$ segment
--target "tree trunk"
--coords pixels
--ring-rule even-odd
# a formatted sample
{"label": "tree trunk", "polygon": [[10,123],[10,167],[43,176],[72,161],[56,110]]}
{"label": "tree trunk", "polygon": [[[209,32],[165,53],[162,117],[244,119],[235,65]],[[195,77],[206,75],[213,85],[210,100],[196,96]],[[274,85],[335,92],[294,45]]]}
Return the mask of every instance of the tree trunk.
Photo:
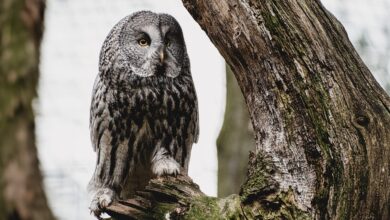
{"label": "tree trunk", "polygon": [[0,121],[0,219],[19,220],[48,220],[54,218],[48,206],[42,185],[42,178],[40,174],[35,144],[34,121],[32,102],[36,95],[36,90],[38,78],[39,50],[43,27],[44,2],[39,0],[2,0],[0,6]]}
{"label": "tree trunk", "polygon": [[256,149],[250,154],[247,179],[241,188],[239,197],[234,195],[220,199],[205,197],[189,184],[183,184],[180,180],[153,181],[147,191],[151,197],[139,197],[137,205],[132,201],[130,206],[143,213],[151,213],[156,218],[179,216],[186,219],[223,219],[227,218],[270,219],[390,219],[390,98],[375,80],[354,49],[343,27],[323,6],[319,0],[280,1],[262,0],[235,0],[225,1],[183,0],[186,8],[205,31],[233,70],[246,101],[255,133]]}
{"label": "tree trunk", "polygon": [[226,64],[226,105],[223,125],[217,140],[218,162],[218,196],[223,197],[233,193],[237,193],[245,179],[246,172],[245,172],[248,162],[248,152],[254,149],[255,144],[254,140],[252,124],[250,122],[248,111],[243,96],[235,78],[229,66]]}

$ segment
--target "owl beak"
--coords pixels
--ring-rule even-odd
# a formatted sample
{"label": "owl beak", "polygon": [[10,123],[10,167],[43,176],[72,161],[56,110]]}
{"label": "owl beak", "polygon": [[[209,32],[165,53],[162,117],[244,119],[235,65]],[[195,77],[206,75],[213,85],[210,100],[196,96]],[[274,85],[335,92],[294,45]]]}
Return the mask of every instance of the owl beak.
{"label": "owl beak", "polygon": [[161,50],[159,54],[160,59],[160,63],[163,63],[164,61],[164,50]]}

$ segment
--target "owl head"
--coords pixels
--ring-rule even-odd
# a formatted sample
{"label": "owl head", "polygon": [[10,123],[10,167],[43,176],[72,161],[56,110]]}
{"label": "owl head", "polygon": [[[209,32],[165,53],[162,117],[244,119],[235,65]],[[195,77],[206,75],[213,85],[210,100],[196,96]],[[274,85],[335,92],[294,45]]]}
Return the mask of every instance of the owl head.
{"label": "owl head", "polygon": [[101,73],[106,68],[115,69],[122,73],[135,74],[142,77],[147,77],[155,75],[164,75],[168,77],[175,77],[182,73],[184,69],[189,69],[189,63],[184,40],[181,28],[177,21],[171,16],[167,14],[159,14],[148,11],[140,11],[126,17],[116,24],[107,37],[103,45],[100,56],[100,63]]}

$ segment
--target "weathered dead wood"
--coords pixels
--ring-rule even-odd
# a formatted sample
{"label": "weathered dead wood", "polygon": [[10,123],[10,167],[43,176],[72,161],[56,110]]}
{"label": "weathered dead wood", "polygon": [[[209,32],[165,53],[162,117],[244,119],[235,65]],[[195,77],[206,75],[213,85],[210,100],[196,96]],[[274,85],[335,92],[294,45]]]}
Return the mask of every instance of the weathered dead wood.
{"label": "weathered dead wood", "polygon": [[219,199],[207,196],[200,191],[198,185],[194,184],[190,178],[186,176],[180,176],[176,177],[166,177],[152,180],[143,192],[138,192],[135,198],[120,201],[108,207],[106,212],[114,218],[119,220],[124,219],[232,219],[243,218],[243,213],[240,207],[240,201],[237,195],[224,199]]}

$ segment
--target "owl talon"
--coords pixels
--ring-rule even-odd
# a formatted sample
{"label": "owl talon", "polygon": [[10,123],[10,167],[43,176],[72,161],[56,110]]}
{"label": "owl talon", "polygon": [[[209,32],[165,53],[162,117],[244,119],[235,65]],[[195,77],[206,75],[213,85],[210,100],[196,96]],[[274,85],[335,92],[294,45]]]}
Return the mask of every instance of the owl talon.
{"label": "owl talon", "polygon": [[171,157],[165,157],[167,158],[162,158],[159,160],[153,162],[152,166],[152,170],[154,174],[158,177],[171,175],[176,177],[179,174],[180,170],[180,165]]}
{"label": "owl talon", "polygon": [[101,219],[101,217],[100,217],[103,212],[104,209],[110,205],[114,201],[115,197],[115,192],[112,190],[108,188],[102,188],[100,189],[99,189],[94,193],[93,198],[90,205],[89,209],[91,214],[93,213],[93,215],[99,219]]}

